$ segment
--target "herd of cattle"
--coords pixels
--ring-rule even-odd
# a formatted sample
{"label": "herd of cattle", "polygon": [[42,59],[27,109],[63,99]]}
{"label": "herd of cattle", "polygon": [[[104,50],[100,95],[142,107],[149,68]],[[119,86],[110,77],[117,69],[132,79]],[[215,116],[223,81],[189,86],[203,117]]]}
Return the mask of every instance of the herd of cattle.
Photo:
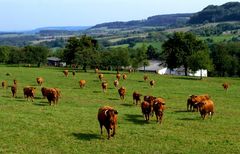
{"label": "herd of cattle", "polygon": [[[56,88],[48,88],[42,87],[41,90],[43,97],[43,98],[47,98],[50,105],[54,104],[55,106],[58,102],[58,100],[60,96],[60,89]],[[29,97],[31,100],[32,102],[35,96],[36,91],[36,87],[28,86],[27,86],[23,88],[24,99],[25,98],[27,98],[28,101]],[[9,86],[7,86],[7,82],[6,81],[2,81],[2,88],[6,89],[4,88],[11,87],[12,97],[16,97],[17,92],[18,88],[17,80],[14,79],[13,81],[13,85]],[[37,84],[41,86],[42,85],[44,81],[42,77],[38,77],[37,79],[36,77]]]}
{"label": "herd of cattle", "polygon": [[[133,103],[137,105],[141,102],[141,109],[143,114],[146,121],[149,121],[149,118],[155,114],[157,121],[161,124],[165,107],[165,102],[164,98],[152,96],[144,96],[141,94],[136,91],[132,93]],[[208,115],[212,116],[214,113],[214,104],[209,95],[205,94],[203,95],[191,95],[187,100],[187,111],[198,111],[203,119]],[[117,116],[118,112],[113,107],[106,106],[99,108],[98,115],[98,120],[100,125],[101,131],[101,135],[103,125],[106,129],[108,134],[108,139],[115,134],[115,130],[117,122]],[[56,105],[61,95],[60,89],[56,88],[48,88],[42,87],[41,89],[42,94],[43,98],[47,98],[49,105]],[[123,80],[127,80],[127,75],[118,73],[116,75],[117,80],[114,80],[113,84],[118,90],[119,95],[121,100],[125,99],[126,92],[126,88],[122,86],[118,88],[119,84],[119,81],[122,75]],[[33,101],[35,94],[36,88],[31,86],[27,86],[23,88],[24,98],[30,99]],[[12,96],[16,98],[17,88],[17,80],[14,80],[12,86],[7,86],[7,81],[2,81],[2,88],[11,87]],[[106,92],[108,87],[108,82],[104,80],[104,75],[96,69],[95,71],[98,75],[99,80],[103,83],[101,85],[103,92]],[[36,79],[38,86],[42,86],[44,80],[41,76]],[[80,80],[79,83],[80,88],[84,88],[86,84],[86,80]],[[225,91],[229,88],[229,84],[227,83],[222,84]],[[155,84],[155,80],[150,80],[149,84],[152,88]],[[68,77],[69,71],[65,69],[63,72],[66,77]],[[148,76],[145,74],[143,78],[145,82],[148,80]],[[71,73],[75,76],[75,70]],[[143,102],[141,100],[142,95],[143,97]],[[112,134],[110,133],[112,129]]]}

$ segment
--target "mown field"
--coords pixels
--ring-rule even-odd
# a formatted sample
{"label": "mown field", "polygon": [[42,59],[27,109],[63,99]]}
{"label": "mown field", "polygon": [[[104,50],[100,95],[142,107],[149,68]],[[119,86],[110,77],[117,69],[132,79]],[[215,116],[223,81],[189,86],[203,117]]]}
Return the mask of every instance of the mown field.
{"label": "mown field", "polygon": [[[239,153],[240,149],[240,104],[239,100],[240,78],[205,78],[202,80],[190,77],[164,76],[147,73],[148,76],[156,81],[156,86],[151,88],[148,82],[143,82],[143,77],[144,73],[129,73],[126,81],[121,80],[119,85],[126,86],[127,92],[125,102],[121,101],[117,92],[113,85],[116,72],[103,72],[106,80],[109,82],[109,87],[106,93],[102,93],[101,84],[93,70],[86,73],[82,72],[78,72],[74,78],[71,74],[66,78],[63,74],[61,69],[45,68],[9,67],[4,66],[0,66],[0,80],[6,80],[10,86],[14,78],[18,80],[18,89],[17,98],[12,98],[10,89],[0,89],[0,153],[192,153]],[[132,98],[132,94],[135,89],[144,95],[151,95],[164,97],[166,101],[166,109],[164,113],[163,122],[161,125],[156,122],[156,118],[152,117],[149,122],[145,122],[141,112],[140,106],[133,105]],[[199,113],[195,112],[186,112],[186,100],[190,94],[206,94],[210,95],[215,104],[215,113],[212,119],[208,118],[202,120]],[[100,134],[100,130],[97,118],[98,108],[105,105],[109,105],[118,110],[118,122],[117,133],[115,137],[108,140],[105,128],[102,137]],[[46,99],[42,99],[40,88],[36,83],[36,77],[42,76],[45,80],[43,86],[60,88],[62,92],[62,96],[57,106],[49,106]],[[37,87],[36,97],[33,103],[24,99],[22,89],[28,85]],[[78,82],[81,78],[87,80],[87,84],[84,89],[80,89]],[[224,81],[231,84],[229,89],[226,93],[221,85]],[[10,72],[10,76],[5,75]]]}

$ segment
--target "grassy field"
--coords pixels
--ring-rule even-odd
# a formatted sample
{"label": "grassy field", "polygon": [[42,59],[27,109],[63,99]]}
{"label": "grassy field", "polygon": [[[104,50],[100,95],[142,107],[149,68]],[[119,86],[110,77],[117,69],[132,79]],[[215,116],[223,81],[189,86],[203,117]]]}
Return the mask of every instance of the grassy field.
{"label": "grassy field", "polygon": [[[120,85],[126,86],[127,92],[125,102],[120,101],[117,91],[112,84],[115,79],[115,72],[103,72],[106,80],[109,82],[109,87],[106,93],[102,93],[101,84],[93,70],[86,73],[82,72],[77,72],[76,76],[64,77],[61,69],[45,68],[8,67],[4,66],[0,66],[0,80],[6,80],[10,86],[14,78],[18,80],[18,89],[17,98],[12,98],[10,89],[0,89],[0,153],[111,153],[207,153],[239,153],[240,149],[240,123],[239,119],[240,115],[240,97],[239,93],[240,87],[240,78],[205,78],[201,81],[191,77],[163,76],[155,74],[147,74],[150,78],[156,80],[156,86],[151,88],[148,83],[143,81],[143,77],[144,73],[129,73],[126,81],[121,80]],[[145,122],[141,112],[140,106],[133,105],[132,100],[132,94],[135,89],[144,95],[151,95],[164,97],[166,101],[166,109],[164,113],[163,122],[161,125],[156,122],[156,118],[152,117],[149,122]],[[208,118],[204,120],[200,119],[200,114],[196,112],[186,112],[186,100],[190,94],[206,94],[210,95],[215,104],[215,114],[212,119]],[[115,137],[107,140],[106,129],[101,137],[97,116],[98,108],[104,105],[110,105],[119,111],[117,133]],[[40,88],[36,83],[36,77],[42,76],[45,80],[43,86],[48,87],[59,87],[63,93],[57,106],[49,106],[46,99],[42,99]],[[37,87],[36,97],[33,103],[23,98],[22,87],[29,85]],[[84,89],[80,89],[78,83],[81,78],[87,80],[87,84]],[[226,93],[221,85],[224,81],[231,84],[229,89]],[[5,75],[10,72],[10,76]]]}

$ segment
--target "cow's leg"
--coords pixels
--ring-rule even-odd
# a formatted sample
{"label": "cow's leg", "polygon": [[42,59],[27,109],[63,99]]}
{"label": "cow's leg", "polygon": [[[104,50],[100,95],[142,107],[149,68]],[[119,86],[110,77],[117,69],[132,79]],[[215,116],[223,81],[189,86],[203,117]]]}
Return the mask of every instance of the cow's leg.
{"label": "cow's leg", "polygon": [[115,134],[115,124],[113,127],[113,131],[111,136],[113,137]]}
{"label": "cow's leg", "polygon": [[108,139],[110,139],[110,129],[108,128],[107,127]]}
{"label": "cow's leg", "polygon": [[101,136],[103,132],[102,131],[102,126],[104,125],[100,124]]}

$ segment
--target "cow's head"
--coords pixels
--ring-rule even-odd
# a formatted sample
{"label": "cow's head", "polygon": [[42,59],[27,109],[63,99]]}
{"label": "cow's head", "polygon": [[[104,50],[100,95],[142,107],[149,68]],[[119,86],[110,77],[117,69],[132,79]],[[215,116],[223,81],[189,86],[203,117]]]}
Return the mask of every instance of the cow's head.
{"label": "cow's head", "polygon": [[113,109],[109,109],[105,111],[105,114],[107,118],[107,122],[109,125],[110,129],[112,129],[116,122],[116,117],[117,119],[116,115],[118,114],[118,111]]}

